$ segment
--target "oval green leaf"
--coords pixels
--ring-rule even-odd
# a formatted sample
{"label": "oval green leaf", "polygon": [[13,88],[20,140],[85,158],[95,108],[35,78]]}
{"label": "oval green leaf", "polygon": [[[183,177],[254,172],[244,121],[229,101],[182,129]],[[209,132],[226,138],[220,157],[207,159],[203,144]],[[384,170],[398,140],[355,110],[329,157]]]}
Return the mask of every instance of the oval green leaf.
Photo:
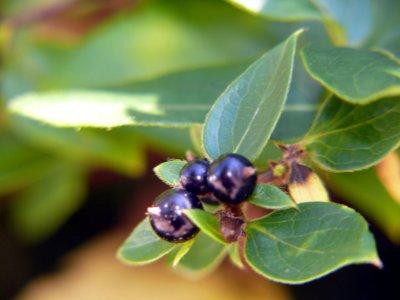
{"label": "oval green leaf", "polygon": [[258,273],[275,281],[294,284],[303,283],[320,277],[348,264],[357,263],[370,263],[379,265],[380,261],[377,255],[374,239],[368,229],[368,224],[358,213],[347,207],[331,203],[315,203],[304,203],[299,205],[299,210],[292,209],[277,211],[263,218],[250,223],[246,228],[247,238],[245,249],[245,257],[251,267]]}
{"label": "oval green leaf", "polygon": [[204,147],[209,157],[215,158],[225,153],[239,153],[253,160],[258,156],[267,143],[283,109],[287,96],[292,73],[295,50],[298,36],[302,31],[297,31],[284,42],[269,51],[256,61],[236,79],[226,89],[218,98],[208,114],[204,125],[203,140]]}
{"label": "oval green leaf", "polygon": [[151,226],[148,218],[145,218],[134,230],[118,251],[117,256],[124,263],[135,265],[141,265],[153,262],[164,256],[177,246],[176,244],[170,243],[159,238],[154,232]]}
{"label": "oval green leaf", "polygon": [[344,171],[352,171],[366,168],[375,164],[393,149],[397,148],[400,142],[400,98],[387,98],[363,106],[347,103],[335,97],[332,97],[326,101],[320,110],[310,132],[308,133],[303,142],[307,149],[312,160],[324,169],[337,172]]}
{"label": "oval green leaf", "polygon": [[305,66],[309,73],[312,77],[341,98],[355,104],[366,104],[383,97],[398,95],[400,94],[400,61],[387,53],[360,49],[332,47],[313,45],[313,44],[306,47],[302,50],[302,55]]}
{"label": "oval green leaf", "polygon": [[257,206],[269,209],[280,209],[294,207],[297,205],[290,197],[290,196],[277,187],[269,184],[258,184],[255,189],[249,201],[252,204]]}
{"label": "oval green leaf", "polygon": [[185,275],[191,278],[197,279],[205,276],[214,271],[222,261],[225,257],[227,253],[227,247],[217,242],[201,231],[196,237],[194,243],[190,249],[186,254],[179,262],[176,266],[176,270]]}
{"label": "oval green leaf", "polygon": [[220,226],[218,221],[216,217],[212,214],[203,210],[199,209],[192,209],[188,210],[185,210],[185,215],[203,232],[207,235],[212,238],[217,242],[223,244],[227,244],[223,237],[220,231]]}
{"label": "oval green leaf", "polygon": [[158,178],[162,180],[165,183],[171,186],[175,186],[179,185],[180,179],[180,172],[183,167],[187,162],[183,160],[170,160],[160,164],[154,168],[154,171]]}
{"label": "oval green leaf", "polygon": [[179,247],[171,264],[173,266],[171,267],[176,267],[180,261],[189,251],[193,245],[195,240],[196,239],[192,239],[190,240],[185,242]]}
{"label": "oval green leaf", "polygon": [[343,199],[365,215],[385,232],[388,237],[395,243],[400,243],[400,205],[388,192],[378,177],[374,169],[363,170],[358,172],[334,173],[323,174],[323,179],[332,191],[336,195]]}
{"label": "oval green leaf", "polygon": [[237,267],[240,269],[244,269],[245,267],[242,261],[240,254],[240,247],[238,242],[233,242],[229,247],[229,258],[232,263]]}

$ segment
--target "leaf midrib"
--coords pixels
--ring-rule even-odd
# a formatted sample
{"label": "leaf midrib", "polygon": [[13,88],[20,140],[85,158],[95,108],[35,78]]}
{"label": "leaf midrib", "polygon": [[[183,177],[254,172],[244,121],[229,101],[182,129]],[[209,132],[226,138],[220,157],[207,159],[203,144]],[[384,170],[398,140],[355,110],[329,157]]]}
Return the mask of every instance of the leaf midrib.
{"label": "leaf midrib", "polygon": [[[233,152],[237,152],[247,135],[250,129],[251,128],[256,116],[257,116],[261,106],[263,106],[268,97],[267,97],[265,93],[263,99],[261,102],[258,106],[256,111],[254,113],[245,131],[236,147],[235,147]],[[276,74],[283,61],[283,57],[286,55],[287,51],[287,47],[289,42],[287,40],[284,47],[285,51],[282,51],[280,54],[279,61],[275,68],[273,73]],[[268,91],[270,87],[275,80],[270,80],[265,90],[267,90]],[[270,95],[269,93],[268,96]]]}
{"label": "leaf midrib", "polygon": [[367,125],[378,119],[379,119],[399,109],[395,106],[384,113],[366,121],[365,122],[349,126],[342,128],[340,128],[322,133],[313,135],[311,135],[303,140],[307,144],[311,144],[314,140],[319,139],[323,137],[335,134],[352,129]]}

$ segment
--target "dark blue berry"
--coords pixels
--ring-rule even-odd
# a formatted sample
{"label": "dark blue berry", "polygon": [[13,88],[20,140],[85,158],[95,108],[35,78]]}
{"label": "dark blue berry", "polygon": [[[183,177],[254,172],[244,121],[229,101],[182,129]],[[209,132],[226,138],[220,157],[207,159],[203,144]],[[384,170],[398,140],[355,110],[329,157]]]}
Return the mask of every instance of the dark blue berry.
{"label": "dark blue berry", "polygon": [[208,187],[219,200],[228,204],[238,204],[247,199],[252,193],[255,187],[257,179],[256,171],[251,162],[241,155],[235,154],[226,154],[221,156],[210,165],[208,176]]}
{"label": "dark blue berry", "polygon": [[153,207],[148,208],[148,211],[150,218],[151,225],[156,234],[161,237],[161,238],[170,242],[183,242],[192,238],[197,234],[199,230],[184,214],[183,210],[188,209],[197,208],[201,209],[202,205],[196,195],[188,191],[181,189],[172,189],[163,193],[159,196],[156,199]]}
{"label": "dark blue berry", "polygon": [[183,188],[198,195],[204,194],[208,192],[207,181],[207,173],[209,168],[209,164],[207,160],[198,159],[187,163],[182,169],[180,173],[180,181]]}

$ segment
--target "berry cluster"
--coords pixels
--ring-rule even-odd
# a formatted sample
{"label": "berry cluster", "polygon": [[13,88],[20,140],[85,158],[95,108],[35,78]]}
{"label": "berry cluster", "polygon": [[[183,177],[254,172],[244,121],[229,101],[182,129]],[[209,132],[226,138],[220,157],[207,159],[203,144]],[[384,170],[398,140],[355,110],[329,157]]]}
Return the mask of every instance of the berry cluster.
{"label": "berry cluster", "polygon": [[166,191],[157,198],[153,206],[148,209],[151,225],[157,235],[170,242],[181,242],[186,241],[192,238],[197,234],[199,230],[183,213],[184,209],[203,208],[201,201],[208,203],[222,203],[230,206],[239,204],[247,199],[252,193],[256,185],[257,179],[257,172],[251,162],[241,155],[235,154],[226,154],[221,156],[210,164],[206,159],[195,159],[187,163],[182,169],[180,173],[180,188],[176,188]]}

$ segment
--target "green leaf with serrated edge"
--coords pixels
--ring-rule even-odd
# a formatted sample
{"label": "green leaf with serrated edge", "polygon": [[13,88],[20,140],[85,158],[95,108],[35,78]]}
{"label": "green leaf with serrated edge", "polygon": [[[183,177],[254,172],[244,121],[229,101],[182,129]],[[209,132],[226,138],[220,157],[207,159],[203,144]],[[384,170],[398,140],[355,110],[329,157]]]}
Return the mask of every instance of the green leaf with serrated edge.
{"label": "green leaf with serrated edge", "polygon": [[276,211],[267,216],[249,223],[246,228],[246,234],[245,257],[250,266],[258,273],[272,280],[285,283],[297,284],[306,282],[320,277],[348,264],[357,263],[370,263],[379,265],[380,261],[376,251],[375,242],[366,222],[358,213],[347,207],[332,203],[314,203],[301,203],[298,210],[291,209]]}
{"label": "green leaf with serrated edge", "polygon": [[187,162],[183,160],[170,160],[160,164],[153,169],[158,178],[162,180],[165,183],[171,186],[178,186],[180,182],[180,172],[183,167]]}
{"label": "green leaf with serrated edge", "polygon": [[172,267],[176,267],[180,261],[188,252],[191,248],[195,240],[196,239],[192,239],[182,244],[179,248],[172,262]]}
{"label": "green leaf with serrated edge", "polygon": [[214,271],[222,261],[227,253],[227,247],[215,241],[211,238],[202,232],[200,232],[196,237],[194,243],[191,248],[188,252],[180,261],[176,267],[176,270],[189,277],[194,278],[199,278],[204,276]]}
{"label": "green leaf with serrated edge", "polygon": [[175,248],[177,244],[167,242],[159,238],[154,232],[147,217],[133,230],[131,234],[119,249],[117,255],[120,260],[128,264],[139,265],[147,264],[157,260],[165,255]]}
{"label": "green leaf with serrated edge", "polygon": [[309,45],[302,50],[302,55],[305,66],[311,76],[328,89],[343,99],[355,104],[366,104],[381,98],[400,94],[400,62],[392,56],[381,52],[360,49],[332,47],[313,45]]}
{"label": "green leaf with serrated edge", "polygon": [[19,237],[30,243],[35,243],[42,240],[55,232],[80,206],[84,198],[86,187],[85,173],[81,166],[76,165],[69,163],[58,162],[50,172],[19,193],[16,199],[10,203],[9,210],[9,219],[12,227]]}
{"label": "green leaf with serrated edge", "polygon": [[400,141],[400,100],[397,98],[387,98],[363,106],[347,103],[335,97],[331,97],[322,105],[312,128],[302,142],[305,146],[311,159],[322,168],[331,171],[352,171],[369,167],[375,164],[388,153],[399,145]]}
{"label": "green leaf with serrated edge", "polygon": [[205,149],[210,158],[216,158],[222,154],[231,152],[241,154],[252,160],[256,159],[267,143],[283,109],[286,99],[291,78],[297,39],[301,31],[297,31],[285,41],[266,53],[254,63],[229,85],[216,101],[207,115],[204,127],[203,142]]}
{"label": "green leaf with serrated edge", "polygon": [[387,191],[375,173],[374,169],[368,169],[363,171],[343,173],[320,173],[324,181],[333,193],[361,212],[377,225],[393,242],[400,243],[400,205]]}
{"label": "green leaf with serrated edge", "polygon": [[248,201],[254,205],[265,208],[270,209],[280,209],[294,207],[297,205],[290,197],[290,196],[277,187],[269,184],[257,184],[257,185],[252,195]]}
{"label": "green leaf with serrated edge", "polygon": [[202,232],[209,236],[217,242],[223,244],[227,244],[223,237],[220,231],[220,225],[217,218],[212,214],[203,210],[199,209],[189,209],[184,212],[187,217],[198,227],[199,227]]}
{"label": "green leaf with serrated edge", "polygon": [[230,260],[234,265],[240,269],[244,269],[244,265],[241,259],[240,252],[240,247],[238,242],[236,242],[229,245],[229,256]]}

